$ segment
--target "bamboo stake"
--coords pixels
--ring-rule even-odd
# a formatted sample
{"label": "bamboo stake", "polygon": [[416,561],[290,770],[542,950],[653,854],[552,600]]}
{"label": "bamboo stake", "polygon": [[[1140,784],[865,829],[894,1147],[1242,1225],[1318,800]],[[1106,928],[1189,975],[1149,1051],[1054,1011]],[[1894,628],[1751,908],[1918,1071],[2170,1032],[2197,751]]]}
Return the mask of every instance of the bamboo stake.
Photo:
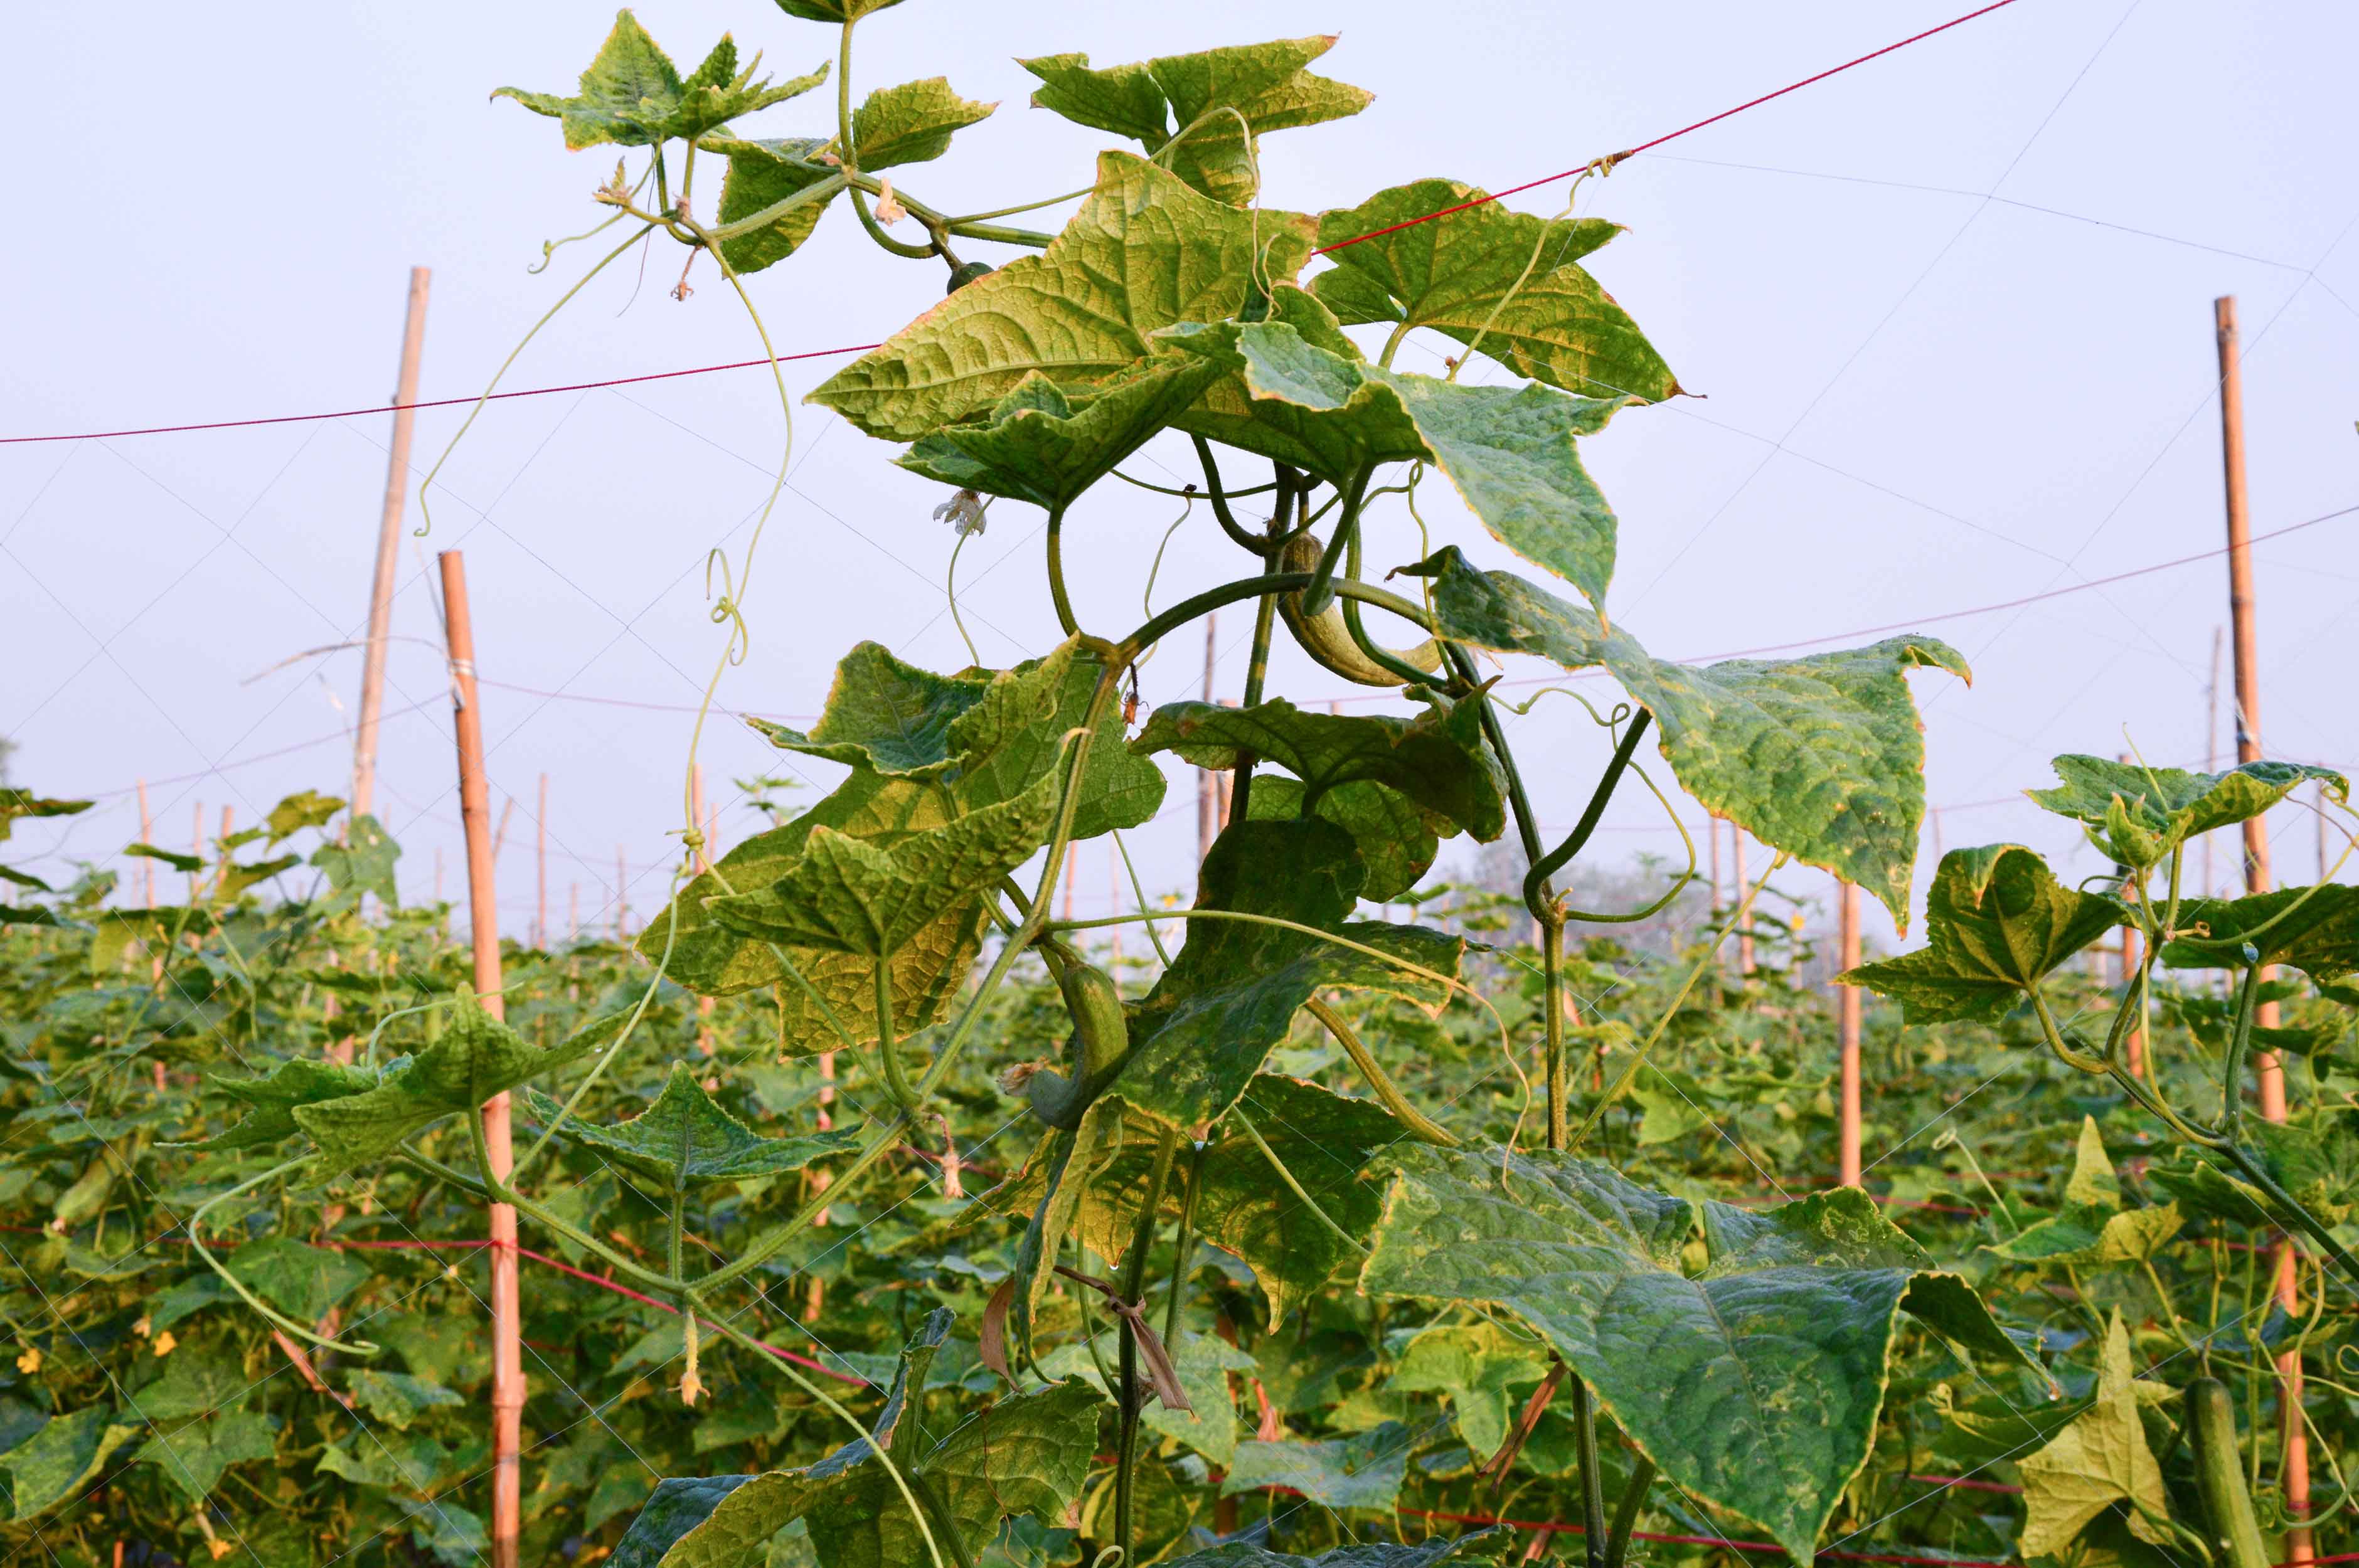
{"label": "bamboo stake", "polygon": [[[1840,1179],[1843,1185],[1857,1187],[1863,1184],[1862,1142],[1861,1050],[1863,998],[1858,987],[1843,985],[1838,1000],[1841,1061]],[[1844,972],[1861,964],[1860,898],[1856,884],[1840,882],[1838,960]]]}
{"label": "bamboo stake", "polygon": [[580,933],[580,885],[578,881],[569,881],[567,902],[568,924],[568,934],[567,940],[569,944],[578,940]]}
{"label": "bamboo stake", "polygon": [[[2246,492],[2239,344],[2234,296],[2215,298],[2215,342],[2218,358],[2233,650],[2236,703],[2234,714],[2239,764],[2262,759],[2257,634]],[[2292,1519],[2307,1519],[2310,1496],[2307,1428],[2301,1413],[2303,1379],[2299,1350],[2277,1357],[2281,1390],[2283,1485],[2288,1511]],[[2245,886],[2247,895],[2268,891],[2271,883],[2267,831],[2264,815],[2256,815],[2243,823]],[[2253,1054],[2263,1119],[2282,1124],[2288,1117],[2284,1068],[2275,1052]],[[2299,1314],[2298,1260],[2290,1238],[2280,1238],[2275,1249],[2276,1296],[2289,1314]],[[2288,1529],[2288,1562],[2298,1566],[2312,1561],[2311,1533],[2305,1525]],[[2256,1026],[2274,1029],[2279,1022],[2277,1004],[2266,1001],[2256,1011]]]}
{"label": "bamboo stake", "polygon": [[[154,829],[146,782],[143,778],[137,781],[137,800],[141,824],[140,836],[142,843],[154,843]],[[151,857],[144,860],[143,872],[145,905],[151,910],[156,906],[155,862]]]}
{"label": "bamboo stake", "polygon": [[1743,829],[1732,820],[1730,824],[1731,838],[1734,864],[1734,891],[1740,902],[1738,958],[1740,974],[1750,977],[1756,970],[1751,884],[1746,871]]}
{"label": "bamboo stake", "polygon": [[222,809],[219,833],[217,842],[221,845],[220,855],[216,869],[216,894],[226,894],[229,871],[234,854],[226,842],[233,833],[234,816],[234,806],[224,805]]}
{"label": "bamboo stake", "polygon": [[[453,549],[439,555],[454,703],[462,816],[467,849],[474,988],[482,1006],[495,1020],[504,1017],[494,849],[487,832],[489,811],[471,618],[462,555]],[[517,1568],[519,1552],[521,1420],[527,1394],[521,1356],[516,1214],[510,1205],[494,1204],[489,1216],[494,1354],[493,1410],[493,1493],[490,1539],[492,1568]],[[483,1121],[490,1174],[505,1182],[513,1165],[509,1097],[503,1092],[484,1104]]]}
{"label": "bamboo stake", "polygon": [[355,747],[353,791],[347,822],[372,812],[385,676],[385,664],[408,470],[419,371],[430,274],[427,267],[411,268],[392,433],[372,587]]}

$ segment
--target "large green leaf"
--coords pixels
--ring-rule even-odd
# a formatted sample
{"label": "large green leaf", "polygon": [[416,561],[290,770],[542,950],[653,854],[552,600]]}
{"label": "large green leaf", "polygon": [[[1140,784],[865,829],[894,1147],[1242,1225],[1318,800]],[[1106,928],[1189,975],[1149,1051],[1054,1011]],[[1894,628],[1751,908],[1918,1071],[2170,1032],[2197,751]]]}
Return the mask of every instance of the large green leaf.
{"label": "large green leaf", "polygon": [[[873,961],[860,956],[810,948],[782,948],[722,925],[704,906],[727,885],[739,891],[766,887],[798,862],[812,832],[821,826],[886,846],[951,820],[940,790],[928,782],[884,775],[864,766],[807,813],[777,828],[740,842],[722,857],[717,869],[692,879],[667,909],[655,914],[638,938],[638,952],[651,962],[661,960],[669,943],[669,976],[702,994],[726,995],[775,985],[781,1048],[802,1054],[832,1049],[842,1043],[822,1011],[786,968],[789,961],[855,1044],[876,1039]],[[935,1022],[963,982],[977,955],[985,914],[979,901],[947,905],[891,959],[897,1027],[912,1032]]]}
{"label": "large green leaf", "polygon": [[[1197,1334],[1182,1330],[1179,1338],[1165,1347],[1172,1368],[1192,1409],[1177,1411],[1156,1400],[1141,1414],[1146,1429],[1188,1445],[1215,1465],[1228,1465],[1239,1442],[1234,1396],[1229,1381],[1230,1373],[1253,1373],[1258,1366],[1253,1357],[1211,1334]],[[1067,1344],[1042,1359],[1038,1368],[1046,1377],[1081,1380],[1112,1399],[1087,1345]]]}
{"label": "large green leaf", "polygon": [[[1411,986],[1412,976],[1297,929],[1256,922],[1211,918],[1190,920],[1187,942],[1131,1020],[1131,1052],[1108,1090],[1153,1115],[1182,1127],[1216,1119],[1246,1089],[1270,1050],[1286,1037],[1296,1011],[1322,986],[1355,983],[1431,992],[1430,981]],[[1346,922],[1365,875],[1348,831],[1317,817],[1231,823],[1205,859],[1195,908],[1278,918],[1379,946],[1401,928]],[[1446,942],[1415,938],[1419,952],[1446,953]]]}
{"label": "large green leaf", "polygon": [[2053,788],[2026,792],[2037,805],[2085,824],[2096,847],[2118,863],[2144,869],[2160,863],[2176,848],[2206,832],[2245,820],[2272,807],[2302,782],[2316,780],[2347,804],[2349,780],[2334,770],[2301,764],[2256,761],[2220,773],[2202,773],[2075,754],[2056,757],[2052,763],[2062,784]]}
{"label": "large green leaf", "polygon": [[1430,577],[1435,614],[1445,635],[1488,649],[1543,656],[1572,669],[1603,665],[1655,719],[1662,750],[1682,785],[1709,809],[1733,819],[1758,839],[1860,886],[1880,898],[1905,933],[1916,845],[1924,810],[1922,732],[1905,676],[1911,668],[1938,667],[1970,679],[1962,656],[1935,638],[1895,637],[1871,646],[1788,660],[1731,660],[1701,668],[1654,659],[1625,628],[1605,629],[1595,616],[1507,573],[1477,571],[1453,546],[1404,572]]}
{"label": "large green leaf", "polygon": [[[1618,226],[1597,219],[1547,219],[1512,210],[1462,182],[1430,178],[1382,191],[1359,207],[1322,213],[1319,243],[1332,246],[1365,233],[1375,236],[1327,253],[1339,265],[1313,278],[1310,288],[1346,324],[1393,322],[1434,329],[1480,349],[1519,375],[1585,395],[1660,401],[1681,391],[1670,370],[1627,314],[1577,262],[1620,232]],[[1444,220],[1396,226],[1446,209],[1459,209]]]}
{"label": "large green leaf", "polygon": [[267,814],[266,820],[271,845],[307,827],[321,827],[347,804],[342,799],[323,795],[317,791],[306,790],[282,798]]}
{"label": "large green leaf", "polygon": [[408,1137],[445,1117],[470,1109],[527,1080],[555,1070],[608,1044],[621,1026],[619,1017],[603,1018],[551,1048],[536,1047],[488,1015],[471,995],[463,994],[438,1040],[386,1076],[375,1087],[335,1098],[293,1103],[290,1111],[299,1127],[320,1146],[309,1174],[321,1182],[384,1158]]}
{"label": "large green leaf", "polygon": [[2176,1203],[2123,1210],[2120,1182],[2093,1117],[2084,1116],[2071,1173],[2067,1182],[2064,1207],[1987,1249],[2011,1261],[2074,1266],[2147,1261],[2178,1234],[2183,1223]]}
{"label": "large green leaf", "polygon": [[655,145],[671,137],[692,139],[733,119],[807,92],[825,80],[828,68],[824,61],[812,74],[774,85],[768,79],[753,80],[760,57],[739,71],[734,43],[726,34],[698,69],[685,79],[627,8],[618,13],[614,27],[581,79],[575,96],[501,87],[492,96],[508,96],[538,114],[560,119],[569,151],[609,142],[625,146]]}
{"label": "large green leaf", "polygon": [[247,1242],[233,1252],[225,1262],[229,1272],[271,1305],[302,1322],[315,1322],[367,1281],[371,1271],[357,1257],[310,1245],[288,1236],[267,1236]]}
{"label": "large green leaf", "polygon": [[1886,1391],[1889,1354],[1901,1312],[1924,1315],[1945,1338],[2006,1356],[2017,1351],[1960,1280],[1942,1273],[1856,1189],[1842,1189],[1755,1213],[1715,1203],[1703,1206],[1705,1268],[1692,1277],[1680,1267],[1698,1217],[1688,1201],[1641,1187],[1607,1166],[1565,1154],[1420,1148],[1402,1150],[1360,1283],[1367,1294],[1495,1305],[1518,1314],[1582,1377],[1631,1437],[1678,1486],[1766,1527],[1798,1562],[1808,1562],[1817,1537],[1868,1455]]}
{"label": "large green leaf", "polygon": [[1220,321],[1238,312],[1264,280],[1292,278],[1309,252],[1308,220],[1281,212],[1241,212],[1199,195],[1168,171],[1127,154],[1103,154],[1095,190],[1041,255],[1023,257],[961,288],[810,395],[871,436],[912,441],[940,427],[986,410],[1032,373],[1042,373],[1068,390],[1104,379],[1150,354],[1152,333],[1180,321]]}
{"label": "large green leaf", "polygon": [[785,946],[856,955],[873,961],[890,958],[938,922],[942,909],[968,904],[1024,862],[1046,841],[1060,804],[1062,780],[1054,770],[1045,771],[1021,794],[885,845],[821,825],[812,827],[798,857],[769,885],[707,900],[706,908],[723,926]]}
{"label": "large green leaf", "polygon": [[1043,82],[1031,103],[1082,124],[1136,139],[1151,153],[1159,152],[1180,131],[1194,128],[1164,159],[1191,187],[1232,206],[1245,206],[1256,196],[1255,162],[1259,133],[1317,124],[1353,114],[1373,100],[1373,94],[1302,69],[1333,47],[1334,36],[1316,36],[1225,48],[1103,69],[1091,69],[1086,54],[1075,53],[1018,60]]}
{"label": "large green leaf", "polygon": [[317,1059],[298,1057],[279,1063],[266,1078],[245,1080],[212,1078],[212,1089],[252,1108],[243,1119],[226,1132],[196,1146],[200,1148],[238,1150],[273,1147],[300,1131],[293,1114],[296,1107],[356,1095],[376,1086],[377,1076],[366,1070]]}
{"label": "large green leaf", "polygon": [[8,1520],[22,1523],[38,1518],[76,1496],[116,1451],[138,1435],[141,1426],[113,1424],[113,1412],[105,1406],[91,1406],[47,1420],[0,1455],[0,1503],[5,1503]]}
{"label": "large green leaf", "polygon": [[1290,293],[1284,319],[1175,330],[1164,341],[1240,370],[1253,416],[1243,420],[1217,396],[1187,427],[1303,466],[1340,487],[1370,464],[1420,457],[1438,463],[1485,528],[1521,554],[1571,580],[1593,603],[1602,603],[1614,569],[1618,525],[1613,511],[1580,460],[1575,438],[1596,433],[1625,400],[1580,398],[1538,385],[1515,388],[1470,385],[1378,368],[1313,320],[1304,330],[1305,309]]}
{"label": "large green leaf", "polygon": [[[714,1102],[687,1065],[676,1063],[662,1092],[643,1113],[609,1127],[569,1118],[560,1128],[560,1140],[592,1151],[669,1188],[759,1178],[800,1170],[813,1162],[859,1145],[859,1134],[845,1130],[765,1139]],[[541,1125],[554,1124],[563,1107],[555,1098],[527,1087],[523,1094],[528,1114]]]}
{"label": "large green leaf", "polygon": [[216,1487],[231,1464],[273,1458],[275,1446],[272,1422],[259,1412],[231,1409],[195,1420],[168,1431],[158,1429],[139,1450],[135,1460],[158,1465],[192,1503],[201,1503]]}
{"label": "large green leaf", "polygon": [[1389,1421],[1367,1431],[1325,1441],[1247,1442],[1239,1444],[1222,1487],[1223,1497],[1279,1487],[1331,1509],[1393,1509],[1405,1476],[1409,1450],[1416,1439],[1408,1428]]}
{"label": "large green leaf", "polygon": [[2083,892],[2060,885],[2038,855],[2020,846],[2000,845],[1949,851],[1936,871],[1927,904],[1927,948],[1852,969],[1839,979],[1902,1002],[1907,1023],[1963,1020],[1995,1022],[2019,1002],[2035,983],[2129,916],[2124,905],[2106,894]]}
{"label": "large green leaf", "polygon": [[363,894],[374,894],[389,908],[398,906],[399,898],[395,868],[402,850],[373,815],[364,814],[349,820],[342,842],[323,844],[313,853],[310,863],[322,871],[341,903],[357,903]]}
{"label": "large green leaf", "polygon": [[2046,1445],[2018,1461],[2025,1487],[2026,1520],[2017,1546],[2026,1560],[2061,1555],[2097,1517],[2117,1503],[2130,1503],[2128,1528],[2137,1539],[2159,1545],[2170,1542],[2169,1498],[2160,1468],[2147,1443],[2133,1388],[2135,1377],[2128,1333],[2117,1310],[2111,1318],[2102,1350],[2096,1401]]}
{"label": "large green leaf", "polygon": [[[1086,719],[1103,665],[1072,638],[1045,656],[1001,672],[969,670],[944,677],[906,664],[877,644],[863,643],[842,662],[822,718],[808,734],[777,724],[756,722],[775,745],[887,774],[933,783],[951,815],[971,812],[1022,795],[1056,766],[1067,736]],[[1166,783],[1154,764],[1126,754],[1119,707],[1109,701],[1100,711],[1076,808],[1072,837],[1082,839],[1146,822],[1160,806]],[[914,821],[899,825],[901,832],[920,830]]]}
{"label": "large green leaf", "polygon": [[1392,715],[1343,715],[1302,710],[1280,697],[1243,709],[1191,700],[1159,707],[1130,748],[1142,756],[1166,750],[1200,767],[1232,770],[1246,756],[1275,763],[1295,774],[1313,806],[1332,789],[1357,783],[1379,784],[1486,842],[1500,836],[1506,821],[1504,781],[1481,736],[1479,704],[1434,697],[1426,711],[1411,719]]}
{"label": "large green leaf", "polygon": [[0,841],[5,841],[10,837],[15,821],[20,818],[39,818],[75,815],[89,809],[94,803],[91,801],[78,801],[41,797],[27,789],[0,785]]}
{"label": "large green leaf", "polygon": [[[717,221],[724,225],[743,221],[832,177],[838,172],[817,158],[826,141],[820,138],[741,138],[709,133],[698,142],[701,149],[729,159]],[[786,258],[809,239],[832,200],[832,196],[806,201],[762,228],[722,241],[721,254],[734,272],[750,275]]]}
{"label": "large green leaf", "polygon": [[856,1440],[807,1468],[714,1479],[696,1496],[669,1499],[664,1524],[675,1523],[729,1481],[737,1481],[657,1558],[666,1568],[737,1568],[790,1520],[803,1519],[821,1568],[901,1568],[928,1557],[909,1509],[876,1455],[880,1448],[891,1455],[912,1487],[940,1500],[930,1522],[936,1531],[954,1528],[974,1553],[991,1541],[1006,1518],[1027,1518],[1057,1524],[1080,1493],[1095,1445],[1101,1397],[1085,1384],[1071,1381],[1006,1397],[929,1445],[918,1407],[928,1368],[950,1327],[951,1314],[939,1308],[904,1354],[872,1435]]}
{"label": "large green leaf", "polygon": [[2288,964],[2323,984],[2359,969],[2359,886],[2328,883],[2310,888],[2291,888],[2231,900],[2193,899],[2180,903],[2175,926],[2186,935],[2166,944],[2159,957],[2172,968],[2244,968],[2244,946],[2254,947],[2263,964]]}
{"label": "large green leaf", "polygon": [[954,132],[988,117],[998,105],[963,99],[951,90],[945,78],[932,77],[874,91],[853,114],[853,134],[859,168],[869,171],[939,158],[948,150]]}
{"label": "large green leaf", "polygon": [[1028,374],[993,406],[986,418],[944,427],[921,438],[897,462],[908,470],[957,487],[1027,501],[1057,514],[1188,409],[1224,369],[1215,360],[1166,351],[1138,362],[1069,396],[1041,372]]}
{"label": "large green leaf", "polygon": [[[1320,795],[1311,813],[1343,826],[1355,839],[1368,873],[1360,897],[1371,903],[1386,903],[1410,891],[1431,867],[1439,852],[1440,832],[1455,829],[1384,785],[1357,782],[1334,787]],[[1281,774],[1256,774],[1249,797],[1248,817],[1256,820],[1289,818],[1303,815],[1304,789],[1299,781]]]}

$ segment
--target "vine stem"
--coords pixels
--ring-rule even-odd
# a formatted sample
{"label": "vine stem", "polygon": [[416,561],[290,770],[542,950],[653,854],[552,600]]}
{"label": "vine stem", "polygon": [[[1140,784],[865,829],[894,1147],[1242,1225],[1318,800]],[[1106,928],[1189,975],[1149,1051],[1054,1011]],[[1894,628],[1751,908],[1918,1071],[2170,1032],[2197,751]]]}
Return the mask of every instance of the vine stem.
{"label": "vine stem", "polygon": [[419,486],[419,500],[421,522],[416,536],[426,536],[431,530],[429,494],[438,475],[459,443],[462,440],[501,382],[536,336],[605,267],[628,251],[656,225],[649,222],[600,259],[543,313],[506,357]]}
{"label": "vine stem", "polygon": [[1460,1147],[1461,1140],[1419,1111],[1380,1065],[1346,1020],[1329,1004],[1314,996],[1304,1005],[1338,1042],[1379,1100],[1417,1139],[1443,1147]]}
{"label": "vine stem", "polygon": [[[1118,1312],[1119,1426],[1116,1482],[1116,1540],[1125,1563],[1135,1561],[1134,1484],[1139,1421],[1143,1407],[1138,1371],[1138,1343],[1133,1309]],[[1121,1302],[1136,1303],[1141,1300],[1147,1264],[1164,1188],[1173,1160],[1179,1132],[1168,1125],[1161,1131],[1120,1281]]]}

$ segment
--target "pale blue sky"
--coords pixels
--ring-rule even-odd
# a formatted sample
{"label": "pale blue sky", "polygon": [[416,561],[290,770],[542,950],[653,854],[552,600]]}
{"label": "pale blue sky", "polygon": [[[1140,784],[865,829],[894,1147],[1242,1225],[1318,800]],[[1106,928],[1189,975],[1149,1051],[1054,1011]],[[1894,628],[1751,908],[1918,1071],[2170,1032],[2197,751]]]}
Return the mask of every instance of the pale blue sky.
{"label": "pale blue sky", "polygon": [[[1593,265],[1701,399],[1627,415],[1584,450],[1623,519],[1614,613],[1659,654],[1698,656],[1939,614],[2216,546],[2222,524],[2210,300],[2241,297],[2256,529],[2358,503],[2359,106],[2343,79],[2359,38],[2349,6],[2021,0],[2000,13],[1641,157],[1583,190],[1582,208],[1630,226]],[[18,20],[25,123],[71,131],[20,184],[0,435],[370,406],[391,387],[408,266],[433,267],[426,395],[471,394],[586,257],[527,276],[544,239],[587,227],[610,155],[563,153],[553,124],[484,96],[497,83],[567,87],[608,26],[600,6],[39,7]],[[106,801],[80,820],[20,826],[11,857],[106,856],[138,830],[129,789],[334,735],[356,696],[357,655],[248,676],[363,626],[388,416],[352,421],[0,449],[0,614],[13,651],[0,704],[20,784]],[[1277,3],[1153,7],[911,0],[863,26],[856,89],[938,73],[1003,109],[906,181],[936,205],[970,211],[1079,186],[1103,137],[1023,105],[1031,81],[1010,57],[1084,49],[1100,63],[1317,30],[1344,34],[1322,68],[1379,94],[1359,120],[1267,138],[1267,200],[1314,211],[1429,174],[1508,186],[1649,137],[1953,15],[1948,4],[1603,6]],[[701,560],[717,542],[737,557],[781,436],[766,377],[741,373],[495,405],[446,469],[430,548],[464,545],[488,679],[654,706],[691,704],[722,635],[705,618]],[[1928,623],[1974,661],[1975,687],[1918,676],[1947,843],[2071,840],[2027,806],[1974,805],[2041,782],[2060,750],[2201,760],[2211,633],[2225,609],[2216,560],[2001,615]],[[813,713],[835,658],[863,636],[945,669],[965,662],[939,587],[952,535],[928,515],[938,493],[817,408],[798,408],[794,480],[756,568],[753,657],[723,684],[726,705]],[[688,715],[486,691],[495,798],[521,797],[501,875],[512,920],[529,913],[534,781],[549,773],[552,904],[578,881],[586,918],[604,908],[623,844],[642,913],[660,892]],[[2265,730],[2276,753],[2332,762],[2359,756],[2345,652],[2359,626],[2359,517],[2260,548]],[[751,357],[759,347],[712,274],[686,306],[665,297],[679,265],[669,247],[600,279],[524,358],[510,385],[557,384]],[[782,351],[874,341],[940,296],[940,268],[886,258],[838,211],[806,252],[754,285]],[[395,651],[381,814],[407,847],[405,887],[429,892],[438,844],[459,875],[447,709],[430,648]],[[991,663],[1053,643],[1031,510],[1006,503],[962,563],[969,624]],[[151,791],[161,840],[185,844],[195,804],[251,821],[293,788],[344,789],[349,749],[336,741]],[[639,16],[686,65],[726,28],[785,75],[824,59],[833,34],[753,1],[656,0]],[[1095,498],[1068,524],[1078,592],[1135,608],[1146,560],[1175,508],[1130,492]],[[1516,726],[1548,816],[1571,820],[1604,746],[1571,704],[1552,698]],[[1186,783],[1137,843],[1151,887],[1182,885],[1195,837]],[[1239,558],[1201,515],[1175,542],[1158,601],[1234,573]],[[775,753],[724,722],[705,752],[716,781],[774,765]],[[1202,654],[1190,644],[1147,666],[1149,701],[1192,694]],[[1612,855],[1677,842],[1635,801],[1609,819]],[[1487,565],[1506,559],[1451,503],[1428,518]],[[409,554],[396,633],[437,634]],[[818,95],[767,112],[764,135],[823,131]],[[1333,679],[1281,658],[1282,688],[1308,702],[1340,694]],[[1095,846],[1083,858],[1082,904],[1105,907],[1108,867]],[[2282,868],[2311,865],[2310,826],[2285,816]],[[1223,626],[1224,690],[1241,679],[1243,617]],[[421,470],[456,424],[420,417]],[[798,397],[840,361],[788,367]],[[1415,535],[1388,515],[1386,547],[1408,559]],[[1561,185],[1515,199],[1554,211]]]}

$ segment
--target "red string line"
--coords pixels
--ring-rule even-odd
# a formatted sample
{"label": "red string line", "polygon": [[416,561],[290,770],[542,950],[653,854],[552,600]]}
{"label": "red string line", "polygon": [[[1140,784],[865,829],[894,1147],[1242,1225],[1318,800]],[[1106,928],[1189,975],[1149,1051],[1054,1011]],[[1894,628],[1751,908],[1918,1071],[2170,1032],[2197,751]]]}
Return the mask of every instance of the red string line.
{"label": "red string line", "polygon": [[[93,432],[0,438],[0,445],[72,441],[255,427],[343,418],[386,411],[437,407],[611,387],[810,359],[868,351],[883,345],[871,343],[616,378],[498,393],[484,397],[456,397],[315,413],[211,421]],[[1597,161],[1609,168],[1644,152],[2014,4],[2017,0],[1995,0],[1989,5]],[[1598,164],[1585,164],[1315,249],[1311,254],[1323,254],[1570,178]]]}

